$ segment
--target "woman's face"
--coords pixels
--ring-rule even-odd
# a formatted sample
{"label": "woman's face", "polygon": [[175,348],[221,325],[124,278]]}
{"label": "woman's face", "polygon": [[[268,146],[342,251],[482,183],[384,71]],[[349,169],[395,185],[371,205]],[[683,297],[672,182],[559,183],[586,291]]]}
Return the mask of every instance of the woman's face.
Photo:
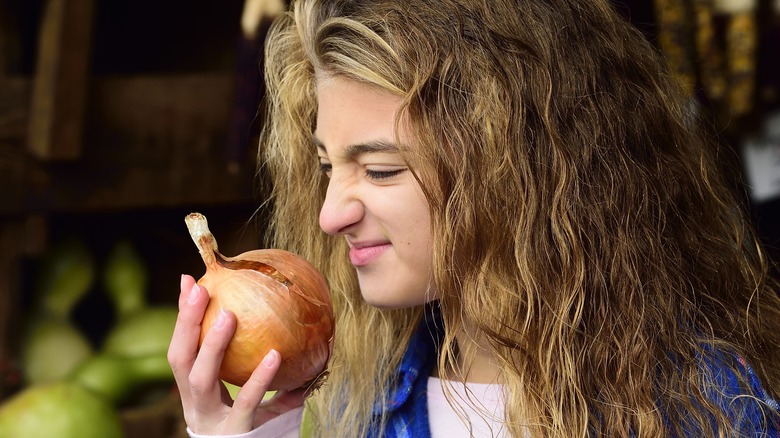
{"label": "woman's face", "polygon": [[384,308],[402,308],[422,304],[433,299],[432,282],[432,248],[428,204],[417,182],[399,153],[399,148],[409,148],[403,131],[399,133],[404,146],[396,144],[395,113],[401,101],[398,97],[354,80],[330,76],[319,76],[317,90],[318,110],[315,134],[321,168],[329,177],[326,197],[320,213],[319,224],[327,234],[344,236],[349,246],[349,258],[357,272],[362,295],[369,304]]}

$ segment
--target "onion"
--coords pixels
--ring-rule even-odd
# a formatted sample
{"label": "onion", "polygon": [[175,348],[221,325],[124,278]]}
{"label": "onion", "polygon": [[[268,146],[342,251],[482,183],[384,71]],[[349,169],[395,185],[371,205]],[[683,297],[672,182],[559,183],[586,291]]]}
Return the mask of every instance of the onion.
{"label": "onion", "polygon": [[298,388],[304,386],[317,386],[324,376],[332,349],[334,322],[333,310],[327,283],[322,274],[309,262],[296,254],[278,249],[262,249],[249,251],[234,257],[226,257],[219,253],[216,240],[209,230],[206,218],[201,213],[191,213],[184,220],[206,266],[206,273],[197,282],[206,288],[211,298],[203,320],[200,339],[201,343],[222,308],[235,314],[237,322],[235,334],[228,344],[219,374],[220,379],[241,387],[271,348],[280,352],[282,363],[269,389],[273,390]]}

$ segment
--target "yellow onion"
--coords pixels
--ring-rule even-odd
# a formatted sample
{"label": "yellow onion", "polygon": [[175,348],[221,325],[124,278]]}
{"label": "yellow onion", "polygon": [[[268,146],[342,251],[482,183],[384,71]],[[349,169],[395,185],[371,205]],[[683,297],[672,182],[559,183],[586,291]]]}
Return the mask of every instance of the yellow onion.
{"label": "yellow onion", "polygon": [[260,249],[245,252],[235,257],[225,257],[218,251],[217,242],[208,227],[206,218],[201,213],[191,213],[184,220],[206,266],[206,273],[197,282],[208,290],[210,298],[203,321],[200,339],[201,343],[222,308],[235,314],[237,322],[235,334],[229,343],[219,373],[220,379],[241,387],[271,348],[280,352],[282,363],[269,389],[290,389],[317,384],[325,373],[332,349],[334,318],[328,285],[322,274],[309,262],[296,254],[278,249]]}

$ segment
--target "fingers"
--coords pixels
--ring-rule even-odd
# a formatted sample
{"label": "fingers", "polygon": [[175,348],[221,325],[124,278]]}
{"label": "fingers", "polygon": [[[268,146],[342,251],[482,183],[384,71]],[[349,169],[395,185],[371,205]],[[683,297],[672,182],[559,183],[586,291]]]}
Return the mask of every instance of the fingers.
{"label": "fingers", "polygon": [[208,295],[205,288],[198,286],[191,276],[183,275],[180,284],[181,291],[179,301],[179,312],[168,352],[168,360],[180,391],[185,412],[191,407],[191,400],[188,381],[191,370],[197,356],[201,329],[201,323],[208,301]]}
{"label": "fingers", "polygon": [[269,400],[263,402],[257,411],[255,419],[255,424],[261,424],[280,415],[304,405],[304,403],[309,393],[305,388],[299,388],[297,389],[288,391],[284,390],[280,390]]}
{"label": "fingers", "polygon": [[180,283],[179,313],[168,353],[168,359],[179,389],[186,422],[193,432],[225,435],[245,433],[268,419],[288,410],[284,405],[289,403],[295,407],[303,404],[303,399],[282,404],[273,403],[266,409],[262,400],[281,364],[281,355],[274,350],[269,352],[240,391],[231,406],[229,398],[225,398],[226,390],[219,378],[219,371],[228,345],[235,332],[237,322],[233,313],[222,310],[200,344],[202,320],[209,301],[208,293],[203,286],[199,286],[191,276],[183,275]]}
{"label": "fingers", "polygon": [[188,382],[195,412],[199,417],[208,416],[220,411],[224,405],[222,397],[223,386],[219,378],[219,371],[227,346],[235,331],[236,325],[235,316],[230,312],[221,309],[219,314],[204,338],[202,345],[189,373]]}
{"label": "fingers", "polygon": [[252,425],[255,419],[258,407],[261,403],[281,364],[281,356],[277,351],[272,349],[266,355],[259,365],[253,372],[249,379],[242,387],[234,401],[231,413],[231,423]]}
{"label": "fingers", "polygon": [[180,310],[184,304],[189,296],[192,286],[197,283],[192,276],[188,275],[182,275],[180,283],[180,293],[178,301],[178,306]]}

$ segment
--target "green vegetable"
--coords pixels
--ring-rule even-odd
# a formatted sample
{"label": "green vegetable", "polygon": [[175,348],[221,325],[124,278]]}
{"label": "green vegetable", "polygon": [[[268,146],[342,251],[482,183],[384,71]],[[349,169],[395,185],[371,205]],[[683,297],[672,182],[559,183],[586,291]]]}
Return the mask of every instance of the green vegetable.
{"label": "green vegetable", "polygon": [[95,261],[87,246],[80,240],[72,238],[53,247],[44,257],[38,269],[36,289],[39,309],[46,313],[64,318],[69,315],[75,305],[89,290],[94,282],[95,272]]}
{"label": "green vegetable", "polygon": [[93,354],[93,348],[84,335],[76,328],[66,320],[55,317],[36,319],[31,325],[23,345],[21,354],[22,370],[25,380],[29,384],[47,383],[61,379],[67,375],[81,363]]}
{"label": "green vegetable", "polygon": [[101,353],[88,360],[71,375],[71,379],[76,382],[109,400],[116,405],[124,405],[133,403],[161,386],[170,385],[174,380],[167,358],[167,351],[173,332],[177,316],[177,308],[170,306],[155,306],[142,308],[120,320],[110,331],[105,339]]}
{"label": "green vegetable", "polygon": [[121,438],[123,434],[121,423],[116,410],[106,401],[75,384],[62,382],[52,384],[38,385],[28,387],[0,406],[0,437],[29,438],[55,437],[60,438]]}
{"label": "green vegetable", "polygon": [[137,311],[131,315],[117,323],[108,334],[103,345],[103,351],[109,354],[132,357],[136,357],[154,354],[160,354],[165,356],[172,336],[178,312],[174,306],[151,306]]}
{"label": "green vegetable", "polygon": [[104,290],[114,305],[118,317],[122,319],[140,309],[145,305],[145,300],[148,283],[148,272],[144,261],[131,242],[127,240],[122,240],[115,244],[107,258],[103,278],[103,284]]}
{"label": "green vegetable", "polygon": [[132,358],[106,354],[98,354],[89,359],[73,372],[69,380],[76,383],[116,405],[121,405],[126,403],[153,386],[162,384],[167,385],[174,381],[171,369],[165,354],[152,355]]}

